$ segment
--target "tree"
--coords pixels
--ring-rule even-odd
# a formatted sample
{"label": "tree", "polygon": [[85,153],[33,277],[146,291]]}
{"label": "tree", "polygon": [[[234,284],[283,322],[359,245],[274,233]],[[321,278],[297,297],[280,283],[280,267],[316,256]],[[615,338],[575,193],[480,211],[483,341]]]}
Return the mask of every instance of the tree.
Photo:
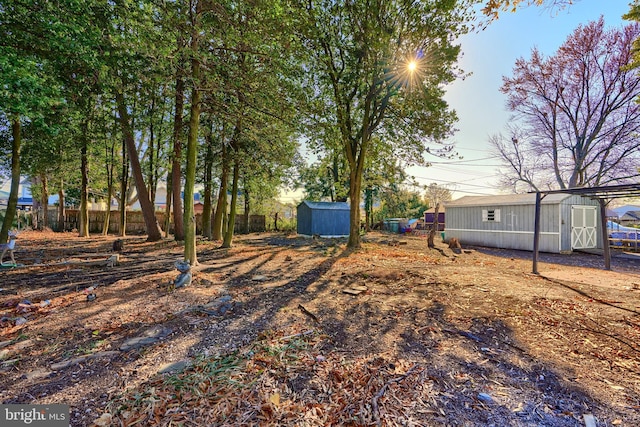
{"label": "tree", "polygon": [[514,112],[518,125],[510,129],[510,135],[492,137],[492,143],[510,171],[503,175],[505,183],[518,190],[523,184],[534,189],[545,187],[560,189],[628,182],[640,176],[637,166],[640,158],[640,147],[637,142],[637,136],[640,131],[640,106],[635,101],[640,95],[640,75],[627,67],[632,59],[632,43],[640,34],[640,25],[635,24],[619,29],[605,30],[603,18],[576,29],[553,56],[546,58],[535,48],[529,60],[521,58],[516,61],[512,77],[504,77],[501,90],[508,96],[508,108]]}
{"label": "tree", "polygon": [[129,2],[116,2],[111,9],[97,20],[102,27],[103,47],[109,54],[102,66],[108,69],[110,80],[110,89],[114,96],[123,138],[145,224],[148,241],[158,241],[163,237],[155,215],[155,207],[151,201],[143,173],[136,141],[136,130],[134,122],[134,110],[132,106],[139,84],[144,78],[157,72],[158,63],[157,59],[165,53],[162,33],[154,20],[157,16],[150,2],[142,0]]}
{"label": "tree", "polygon": [[452,197],[451,191],[446,187],[435,183],[430,183],[426,188],[426,198],[430,207],[435,207],[439,203],[450,201]]}
{"label": "tree", "polygon": [[349,167],[350,231],[348,247],[355,248],[360,246],[360,202],[364,167],[374,135],[384,135],[388,141],[402,141],[402,145],[415,154],[424,152],[430,142],[441,141],[450,134],[455,115],[443,99],[442,85],[456,78],[455,62],[460,48],[452,43],[456,36],[466,31],[465,24],[470,18],[466,2],[448,1],[405,2],[392,0],[376,2],[349,2],[340,5],[330,1],[317,0],[299,4],[301,22],[298,26],[310,56],[308,70],[316,75],[312,89],[325,100],[327,110],[340,133],[340,143]]}
{"label": "tree", "polygon": [[562,8],[572,4],[575,0],[484,0],[480,2],[484,4],[481,12],[486,16],[494,19],[498,17],[500,11],[508,11],[515,12],[517,8],[523,5],[529,6],[533,5],[540,6],[544,5],[551,8]]}
{"label": "tree", "polygon": [[0,114],[5,117],[11,129],[10,136],[5,142],[7,151],[11,153],[11,188],[7,208],[0,233],[0,243],[6,242],[9,230],[16,214],[20,176],[20,160],[22,145],[22,132],[23,124],[41,120],[44,111],[59,103],[59,83],[51,73],[50,60],[63,52],[65,47],[63,41],[66,28],[47,19],[47,15],[54,7],[45,3],[36,7],[29,3],[12,2],[3,0],[0,3],[0,76]]}

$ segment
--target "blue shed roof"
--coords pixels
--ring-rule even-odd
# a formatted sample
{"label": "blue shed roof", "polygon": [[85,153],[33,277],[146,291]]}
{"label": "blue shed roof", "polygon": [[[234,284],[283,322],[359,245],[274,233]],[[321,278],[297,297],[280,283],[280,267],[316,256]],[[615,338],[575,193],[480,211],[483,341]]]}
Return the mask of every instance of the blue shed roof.
{"label": "blue shed roof", "polygon": [[307,205],[310,209],[325,210],[349,210],[350,208],[348,202],[322,202],[302,201],[299,206],[303,204]]}

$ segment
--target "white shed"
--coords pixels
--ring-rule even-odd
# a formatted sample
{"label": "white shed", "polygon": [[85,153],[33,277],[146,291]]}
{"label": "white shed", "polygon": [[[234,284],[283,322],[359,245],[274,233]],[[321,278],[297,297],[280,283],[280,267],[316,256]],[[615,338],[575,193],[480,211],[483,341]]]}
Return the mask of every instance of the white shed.
{"label": "white shed", "polygon": [[[457,237],[461,243],[481,246],[525,250],[533,250],[536,194],[514,194],[512,195],[480,196],[468,196],[446,203],[447,214],[446,239]],[[548,194],[541,199],[540,214],[540,224],[539,251],[557,253],[581,249],[602,248],[601,226],[598,201],[584,196],[567,194]]]}

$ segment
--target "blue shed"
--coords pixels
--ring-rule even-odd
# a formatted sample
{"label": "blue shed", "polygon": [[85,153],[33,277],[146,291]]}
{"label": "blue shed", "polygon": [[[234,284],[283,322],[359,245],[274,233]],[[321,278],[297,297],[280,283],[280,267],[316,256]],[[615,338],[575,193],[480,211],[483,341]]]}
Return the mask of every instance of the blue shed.
{"label": "blue shed", "polygon": [[322,237],[343,237],[349,235],[350,227],[350,207],[348,203],[344,202],[317,202],[303,201],[297,207],[297,232],[299,235],[308,236],[318,235]]}

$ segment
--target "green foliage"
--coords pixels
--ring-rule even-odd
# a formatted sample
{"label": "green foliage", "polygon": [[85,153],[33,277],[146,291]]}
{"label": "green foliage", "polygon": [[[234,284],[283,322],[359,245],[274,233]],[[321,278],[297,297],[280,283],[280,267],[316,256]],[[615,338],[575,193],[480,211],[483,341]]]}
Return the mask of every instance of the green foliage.
{"label": "green foliage", "polygon": [[423,212],[429,208],[429,204],[421,197],[419,193],[407,190],[401,187],[394,186],[384,190],[381,196],[382,202],[379,208],[374,210],[374,221],[379,221],[388,218],[423,218]]}

